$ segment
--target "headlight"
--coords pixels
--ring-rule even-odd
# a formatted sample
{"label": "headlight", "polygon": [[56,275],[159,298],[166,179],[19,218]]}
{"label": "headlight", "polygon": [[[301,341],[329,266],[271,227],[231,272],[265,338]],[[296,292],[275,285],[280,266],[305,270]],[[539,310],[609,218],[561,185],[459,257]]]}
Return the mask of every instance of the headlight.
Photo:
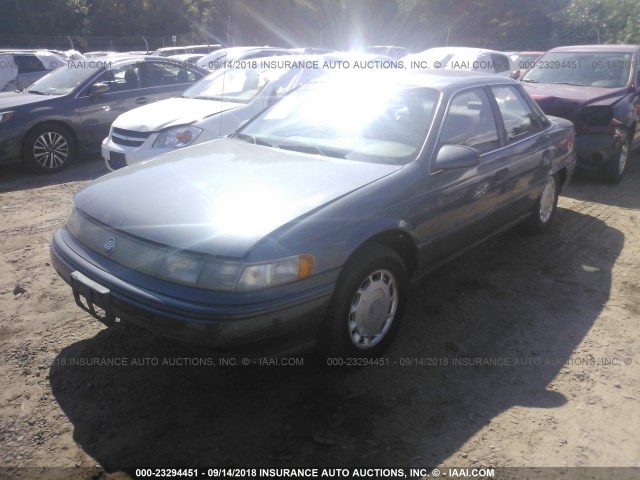
{"label": "headlight", "polygon": [[9,120],[11,118],[12,118],[15,112],[13,111],[6,111],[4,112],[0,112],[0,123],[2,123]]}
{"label": "headlight", "polygon": [[204,258],[193,255],[188,255],[177,253],[170,253],[159,258],[159,260],[156,264],[155,275],[166,280],[187,285],[195,285],[204,265]]}
{"label": "headlight", "polygon": [[193,142],[200,134],[203,130],[199,128],[191,126],[181,126],[161,133],[156,139],[153,144],[152,148],[178,148],[186,146]]}
{"label": "headlight", "polygon": [[306,254],[277,260],[266,263],[245,266],[244,270],[237,286],[237,291],[246,291],[262,289],[293,282],[299,280],[310,277],[313,273],[314,267],[314,257]]}

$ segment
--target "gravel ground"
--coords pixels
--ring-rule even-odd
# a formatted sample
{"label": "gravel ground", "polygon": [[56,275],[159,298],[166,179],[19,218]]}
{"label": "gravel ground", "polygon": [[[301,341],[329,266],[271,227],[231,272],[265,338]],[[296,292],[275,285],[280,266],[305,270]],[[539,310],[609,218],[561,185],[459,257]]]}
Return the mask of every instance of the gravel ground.
{"label": "gravel ground", "polygon": [[[379,364],[356,368],[332,367],[312,356],[284,360],[294,365],[228,364],[208,350],[159,338],[124,323],[107,329],[75,305],[69,287],[54,273],[49,260],[49,241],[55,229],[64,223],[74,193],[90,180],[107,173],[100,160],[86,160],[55,176],[34,176],[11,166],[0,171],[0,478],[125,479],[136,473],[127,467],[341,467],[401,468],[420,467],[640,467],[640,188],[640,155],[635,153],[626,179],[618,186],[603,185],[591,177],[577,177],[563,193],[555,227],[547,234],[532,237],[515,230],[493,239],[425,278],[411,289],[407,313],[398,338]],[[614,478],[640,478],[640,470],[619,470]]]}

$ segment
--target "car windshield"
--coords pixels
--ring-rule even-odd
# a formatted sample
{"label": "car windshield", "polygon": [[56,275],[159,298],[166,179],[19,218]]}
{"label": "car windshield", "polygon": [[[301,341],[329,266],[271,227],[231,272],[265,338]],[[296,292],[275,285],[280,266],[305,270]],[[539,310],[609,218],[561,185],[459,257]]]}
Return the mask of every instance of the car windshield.
{"label": "car windshield", "polygon": [[27,88],[27,92],[44,95],[66,95],[74,90],[97,72],[104,69],[104,65],[99,62],[90,62],[74,61],[53,71],[35,82]]}
{"label": "car windshield", "polygon": [[226,101],[238,103],[248,103],[271,81],[279,77],[284,73],[285,69],[270,69],[261,67],[259,63],[257,68],[238,69],[232,68],[210,74],[185,91],[181,96],[187,98]]}
{"label": "car windshield", "polygon": [[523,82],[561,84],[610,88],[620,88],[626,86],[628,82],[632,65],[632,53],[616,52],[583,53],[573,52],[549,52],[540,57],[522,79]]}
{"label": "car windshield", "polygon": [[235,135],[238,139],[257,144],[272,147],[365,162],[403,164],[415,158],[423,143],[440,94],[430,88],[400,86],[396,85],[346,81],[338,83],[331,82],[305,85],[292,92],[270,108],[264,111]]}

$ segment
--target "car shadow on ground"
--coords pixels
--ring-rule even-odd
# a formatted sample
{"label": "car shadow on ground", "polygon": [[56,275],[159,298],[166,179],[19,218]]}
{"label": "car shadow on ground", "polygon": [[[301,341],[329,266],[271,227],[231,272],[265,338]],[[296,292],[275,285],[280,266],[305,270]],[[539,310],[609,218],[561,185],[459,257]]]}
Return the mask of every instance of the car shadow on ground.
{"label": "car shadow on ground", "polygon": [[0,193],[32,189],[78,181],[91,180],[95,179],[109,172],[103,160],[99,156],[91,155],[82,158],[69,165],[65,170],[52,174],[37,174],[32,172],[21,165],[8,165],[0,166]]}
{"label": "car shadow on ground", "polygon": [[640,209],[640,191],[637,186],[640,175],[640,152],[635,151],[630,155],[625,176],[620,184],[613,185],[605,183],[596,173],[577,171],[569,185],[562,192],[563,196],[578,200],[592,202],[631,209]]}
{"label": "car shadow on ground", "polygon": [[436,466],[447,459],[496,416],[515,406],[553,410],[571,400],[554,390],[553,381],[600,314],[611,290],[611,271],[624,243],[624,235],[593,217],[560,208],[553,232],[531,238],[515,230],[484,244],[423,279],[411,289],[407,313],[398,338],[377,365],[355,367],[333,366],[313,355],[290,360],[304,365],[273,366],[259,363],[224,365],[207,350],[157,337],[123,323],[65,348],[51,365],[49,376],[54,396],[74,427],[74,441],[109,472],[137,466],[314,467],[387,467]]}

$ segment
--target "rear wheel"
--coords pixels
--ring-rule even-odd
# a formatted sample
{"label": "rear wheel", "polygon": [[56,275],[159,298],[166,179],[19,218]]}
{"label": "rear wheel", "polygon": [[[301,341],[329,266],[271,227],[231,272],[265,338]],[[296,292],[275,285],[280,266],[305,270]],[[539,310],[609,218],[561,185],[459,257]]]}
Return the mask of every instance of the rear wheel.
{"label": "rear wheel", "polygon": [[531,216],[526,225],[528,232],[536,234],[541,233],[547,230],[551,225],[556,213],[559,194],[559,183],[557,175],[552,175],[548,177],[542,192],[531,213]]}
{"label": "rear wheel", "polygon": [[408,282],[406,268],[398,254],[389,248],[378,244],[371,244],[360,249],[346,264],[338,282],[322,328],[319,345],[323,354],[353,357],[375,357],[386,349],[397,332],[404,312]]}
{"label": "rear wheel", "polygon": [[37,173],[53,173],[64,169],[75,158],[75,143],[73,137],[67,129],[61,126],[54,124],[43,124],[34,128],[26,135],[24,144],[23,157],[26,166]]}
{"label": "rear wheel", "polygon": [[619,183],[623,179],[628,162],[631,143],[631,139],[627,137],[609,162],[603,167],[603,176],[608,183],[615,184]]}

